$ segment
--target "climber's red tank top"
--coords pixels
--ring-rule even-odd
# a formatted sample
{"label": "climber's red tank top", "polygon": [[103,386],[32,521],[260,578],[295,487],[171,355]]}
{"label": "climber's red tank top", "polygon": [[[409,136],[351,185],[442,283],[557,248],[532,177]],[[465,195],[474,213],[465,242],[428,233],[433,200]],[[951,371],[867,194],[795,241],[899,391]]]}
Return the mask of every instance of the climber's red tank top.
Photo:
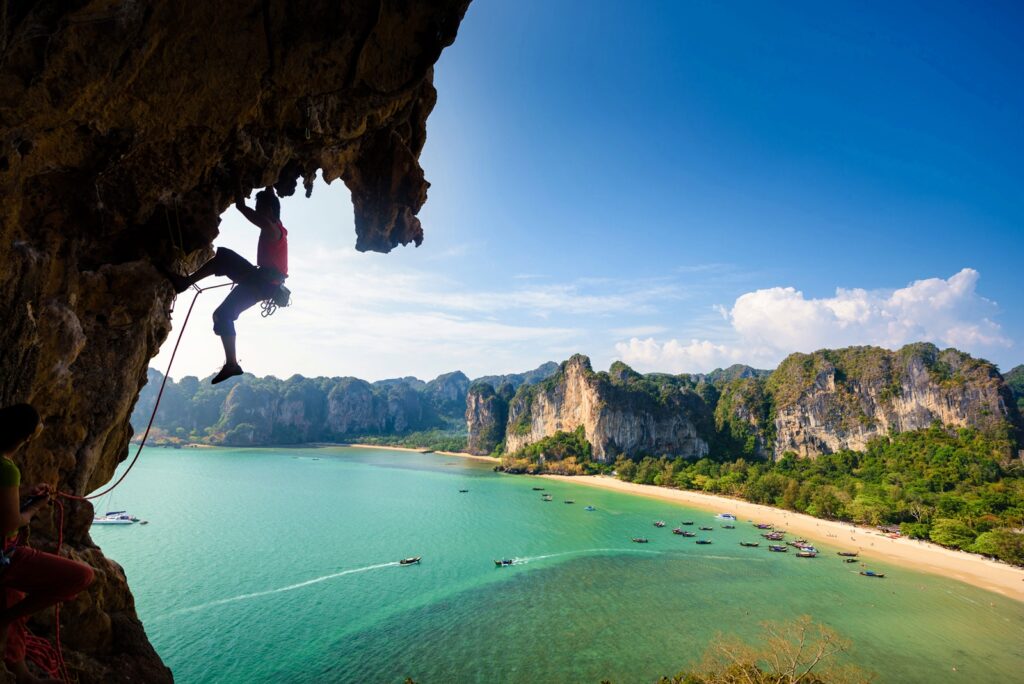
{"label": "climber's red tank top", "polygon": [[287,256],[288,252],[287,239],[287,229],[278,221],[281,232],[280,238],[275,240],[265,231],[261,231],[258,243],[257,256],[257,265],[262,268],[272,268],[284,275],[288,274]]}

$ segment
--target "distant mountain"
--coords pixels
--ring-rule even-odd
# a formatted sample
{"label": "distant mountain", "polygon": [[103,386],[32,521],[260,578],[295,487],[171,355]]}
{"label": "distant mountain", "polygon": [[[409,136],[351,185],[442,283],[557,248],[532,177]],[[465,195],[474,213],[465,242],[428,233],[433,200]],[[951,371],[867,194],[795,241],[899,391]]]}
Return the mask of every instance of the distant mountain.
{"label": "distant mountain", "polygon": [[1003,376],[1020,411],[1024,414],[1024,365],[1018,365]]}
{"label": "distant mountain", "polygon": [[[855,347],[790,355],[771,373],[739,365],[703,375],[640,374],[619,361],[606,372],[594,372],[586,356],[576,355],[561,365],[558,372],[540,383],[521,387],[506,402],[500,394],[469,391],[467,418],[468,445],[477,453],[489,452],[503,443],[506,453],[520,453],[530,445],[581,429],[596,461],[612,462],[619,454],[634,457],[646,455],[691,458],[777,458],[791,452],[804,458],[849,449],[862,451],[873,438],[938,426],[975,428],[1011,455],[1021,436],[1021,414],[1012,392],[1024,389],[1024,366],[1007,374],[1009,385],[992,364],[954,349],[939,350],[933,344],[910,344],[895,352],[875,347]],[[503,435],[494,425],[503,414],[507,418]]]}
{"label": "distant mountain", "polygon": [[517,389],[524,384],[528,385],[537,383],[543,380],[557,372],[559,368],[559,364],[552,362],[546,362],[534,370],[515,374],[483,376],[474,380],[473,383],[481,383],[488,384],[496,390],[505,384],[509,384],[513,389]]}
{"label": "distant mountain", "polygon": [[[457,370],[426,382],[412,376],[370,382],[351,377],[311,378],[296,375],[283,381],[273,377],[257,378],[249,373],[214,386],[193,376],[168,381],[155,421],[153,443],[174,443],[189,442],[230,445],[263,445],[398,437],[428,431],[464,436],[469,377]],[[163,375],[151,368],[130,420],[137,434],[141,434],[150,418]],[[546,365],[524,373],[493,377],[518,386],[546,377],[545,370],[557,370],[557,364]]]}
{"label": "distant mountain", "polygon": [[767,370],[756,369],[746,365],[739,364],[735,364],[725,369],[716,369],[708,373],[704,376],[708,383],[723,383],[741,379],[751,378],[768,377],[773,371]]}

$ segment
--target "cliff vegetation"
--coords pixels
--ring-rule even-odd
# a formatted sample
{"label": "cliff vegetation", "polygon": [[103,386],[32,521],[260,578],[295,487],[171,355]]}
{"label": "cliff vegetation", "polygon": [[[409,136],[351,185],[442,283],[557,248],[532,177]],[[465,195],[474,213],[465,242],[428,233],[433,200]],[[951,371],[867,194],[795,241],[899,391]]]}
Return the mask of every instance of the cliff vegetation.
{"label": "cliff vegetation", "polygon": [[624,457],[614,464],[618,478],[628,481],[722,494],[820,517],[874,526],[896,526],[907,536],[929,540],[948,547],[987,555],[1013,564],[1024,565],[1024,473],[1020,462],[1001,459],[1002,444],[976,429],[962,428],[953,432],[937,424],[931,428],[876,438],[863,451],[845,450],[804,460],[790,453],[777,461],[751,461],[740,459],[690,461],[649,457],[636,461]]}
{"label": "cliff vegetation", "polygon": [[1007,372],[1004,377],[1019,411],[1024,415],[1024,365],[1019,365]]}
{"label": "cliff vegetation", "polygon": [[[1013,387],[1024,382],[1011,372],[1009,384],[992,364],[952,349],[939,350],[932,344],[910,344],[895,352],[873,347],[855,347],[788,356],[773,373],[737,366],[703,375],[640,374],[618,361],[606,372],[594,372],[587,356],[575,355],[543,382],[520,388],[509,403],[503,448],[512,454],[556,432],[571,432],[582,425],[596,461],[609,464],[622,454],[636,459],[644,456],[775,459],[791,452],[805,458],[846,450],[864,450],[874,438],[929,428],[936,422],[952,430],[967,427],[983,433],[1006,460],[1016,458],[1021,433],[1021,415]],[[499,443],[490,424],[487,446]],[[469,435],[476,433],[473,416],[467,415]]]}

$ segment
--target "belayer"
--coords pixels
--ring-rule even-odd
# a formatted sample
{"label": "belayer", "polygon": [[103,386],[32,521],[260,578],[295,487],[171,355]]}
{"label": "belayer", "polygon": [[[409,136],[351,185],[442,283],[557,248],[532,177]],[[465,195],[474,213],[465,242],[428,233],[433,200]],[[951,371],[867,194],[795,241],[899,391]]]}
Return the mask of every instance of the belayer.
{"label": "belayer", "polygon": [[28,404],[18,404],[0,409],[0,528],[3,534],[3,550],[0,554],[0,595],[3,599],[3,606],[0,610],[0,650],[8,667],[14,674],[18,683],[40,681],[28,671],[25,661],[28,632],[24,623],[32,614],[59,602],[71,600],[92,583],[95,573],[89,565],[25,546],[20,532],[51,500],[54,491],[49,484],[22,485],[20,470],[10,457],[39,433],[43,425],[36,410]]}
{"label": "belayer", "polygon": [[287,291],[282,287],[287,275],[288,233],[280,219],[280,202],[273,189],[267,188],[256,194],[255,211],[247,206],[239,190],[235,206],[251,223],[260,229],[257,251],[257,266],[253,265],[237,253],[223,247],[217,248],[215,256],[189,276],[167,273],[176,292],[180,294],[197,282],[211,275],[226,276],[236,284],[224,301],[213,313],[214,333],[221,337],[225,353],[225,365],[212,380],[212,384],[217,384],[229,378],[244,373],[236,358],[236,333],[234,323],[242,312],[261,301],[273,300],[280,305],[287,305]]}

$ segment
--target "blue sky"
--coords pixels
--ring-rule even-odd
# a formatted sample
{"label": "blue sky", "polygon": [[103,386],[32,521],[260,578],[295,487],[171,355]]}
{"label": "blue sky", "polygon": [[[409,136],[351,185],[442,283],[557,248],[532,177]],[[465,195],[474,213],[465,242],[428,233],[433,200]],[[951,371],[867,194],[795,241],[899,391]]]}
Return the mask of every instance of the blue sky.
{"label": "blue sky", "polygon": [[[428,122],[428,141],[421,160],[432,186],[423,212],[426,242],[385,255],[355,253],[350,199],[341,182],[284,201],[284,221],[291,231],[293,306],[264,321],[252,310],[239,321],[239,355],[246,370],[261,375],[353,375],[370,379],[461,370],[471,375],[522,370],[581,351],[601,368],[620,358],[642,370],[703,371],[738,361],[771,368],[789,352],[858,343],[894,347],[919,338],[971,351],[1007,369],[1023,361],[1024,315],[1017,265],[1024,261],[1024,46],[1018,39],[1024,11],[1015,3],[912,3],[508,2],[477,0],[435,70],[438,104]],[[171,375],[208,374],[222,361],[207,318],[221,294],[204,294]],[[256,233],[229,210],[218,242],[254,258]],[[166,350],[153,365],[165,367]]]}

